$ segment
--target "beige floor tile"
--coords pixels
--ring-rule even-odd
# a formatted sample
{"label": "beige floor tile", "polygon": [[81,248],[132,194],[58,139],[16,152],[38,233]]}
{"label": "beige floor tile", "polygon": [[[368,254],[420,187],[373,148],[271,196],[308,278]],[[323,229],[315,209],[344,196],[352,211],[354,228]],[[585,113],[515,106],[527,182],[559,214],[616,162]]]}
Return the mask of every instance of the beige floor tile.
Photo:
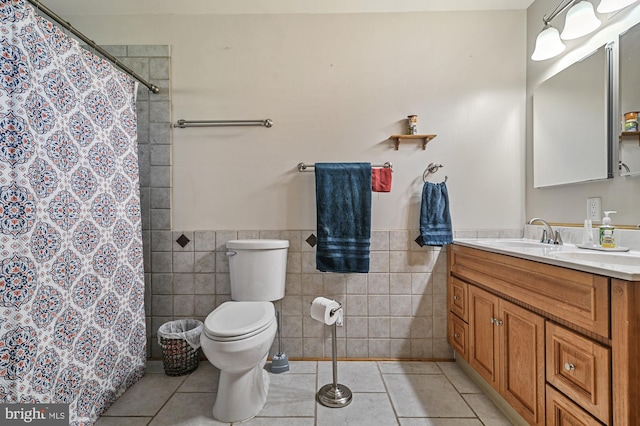
{"label": "beige floor tile", "polygon": [[382,374],[441,374],[441,372],[433,362],[411,362],[389,361],[380,361],[378,364]]}
{"label": "beige floor tile", "polygon": [[100,417],[95,424],[95,426],[147,426],[153,417]]}
{"label": "beige floor tile", "polygon": [[479,420],[475,419],[454,418],[450,419],[442,418],[400,418],[400,425],[403,426],[483,426]]}
{"label": "beige floor tile", "polygon": [[510,426],[511,423],[490,399],[484,394],[466,394],[462,396],[471,407],[485,426]]}
{"label": "beige floor tile", "polygon": [[228,425],[230,423],[225,423],[219,422],[213,419],[212,410],[215,398],[215,394],[211,393],[176,393],[167,403],[148,426],[197,426]]}
{"label": "beige floor tile", "polygon": [[146,364],[146,374],[164,374],[164,369],[163,362],[159,360],[148,360]]}
{"label": "beige floor tile", "polygon": [[159,374],[147,374],[123,394],[102,416],[154,416],[174,392],[185,380],[187,376],[172,377]]}
{"label": "beige floor tile", "polygon": [[484,393],[481,389],[459,366],[454,362],[438,362],[437,364],[454,386],[459,393]]}
{"label": "beige floor tile", "polygon": [[[353,392],[386,392],[380,372],[375,362],[342,361],[337,363],[338,369],[338,383],[346,386]],[[318,362],[318,388],[322,387],[323,385],[333,383],[333,373],[332,362],[326,361]]]}
{"label": "beige floor tile", "polygon": [[[285,374],[289,373],[294,374],[316,374],[317,370],[317,361],[289,361],[289,367],[290,367],[289,371],[277,374]],[[270,372],[270,362],[266,362],[265,369]]]}
{"label": "beige floor tile", "polygon": [[219,370],[207,361],[205,361],[200,363],[199,367],[194,372],[189,375],[182,385],[178,388],[178,392],[217,392],[219,380]]}
{"label": "beige floor tile", "polygon": [[311,374],[295,374],[284,373],[280,374],[270,374],[271,381],[266,404],[259,414],[260,417],[311,417],[315,415],[315,408],[316,376]]}
{"label": "beige floor tile", "polygon": [[393,405],[399,417],[448,417],[471,418],[476,417],[459,394],[444,375],[413,375],[385,374],[383,378],[386,384]]}
{"label": "beige floor tile", "polygon": [[386,393],[354,393],[352,401],[348,406],[339,408],[328,408],[318,404],[317,411],[317,426],[323,426],[339,425],[350,426],[365,426],[382,425],[387,426],[398,425],[393,408]]}
{"label": "beige floor tile", "polygon": [[[511,424],[491,401],[455,363],[384,361],[374,362],[342,361],[338,363],[338,381],[352,389],[353,401],[350,406],[334,409],[324,407],[316,402],[316,391],[323,385],[332,382],[332,363],[328,361],[290,361],[290,371],[278,374],[269,374],[271,382],[267,402],[259,415],[244,424],[255,426],[332,426],[337,424],[351,426],[385,426],[389,425],[414,426],[504,426]],[[204,426],[225,424],[214,420],[211,413],[218,385],[219,371],[207,361],[202,361],[198,369],[189,376],[172,377],[165,375],[161,361],[148,361],[146,376],[127,391],[97,422],[96,426]]]}
{"label": "beige floor tile", "polygon": [[241,423],[241,425],[262,426],[315,426],[315,421],[314,417],[254,417],[254,418],[246,422]]}

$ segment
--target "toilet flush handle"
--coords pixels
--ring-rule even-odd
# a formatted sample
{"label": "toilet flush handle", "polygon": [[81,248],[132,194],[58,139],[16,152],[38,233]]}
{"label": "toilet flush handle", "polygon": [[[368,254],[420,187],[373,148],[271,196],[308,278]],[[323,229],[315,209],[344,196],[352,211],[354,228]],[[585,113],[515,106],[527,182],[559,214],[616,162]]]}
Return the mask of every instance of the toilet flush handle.
{"label": "toilet flush handle", "polygon": [[228,251],[224,254],[229,257],[229,256],[233,256],[237,254],[237,252],[233,251]]}

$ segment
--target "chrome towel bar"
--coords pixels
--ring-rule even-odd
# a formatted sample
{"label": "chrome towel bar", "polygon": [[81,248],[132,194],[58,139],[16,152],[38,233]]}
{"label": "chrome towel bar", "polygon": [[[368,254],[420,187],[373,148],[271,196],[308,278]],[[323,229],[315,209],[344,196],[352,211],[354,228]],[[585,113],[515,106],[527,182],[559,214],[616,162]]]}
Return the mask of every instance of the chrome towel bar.
{"label": "chrome towel bar", "polygon": [[[311,164],[306,164],[302,162],[297,165],[299,172],[310,172],[315,170],[309,170],[315,168],[315,165]],[[388,168],[393,170],[393,163],[389,162],[385,162],[384,164],[372,164],[372,167],[383,168]]]}
{"label": "chrome towel bar", "polygon": [[175,128],[200,127],[214,127],[237,126],[263,126],[268,128],[272,127],[274,123],[271,119],[259,120],[188,120],[180,119],[172,126]]}

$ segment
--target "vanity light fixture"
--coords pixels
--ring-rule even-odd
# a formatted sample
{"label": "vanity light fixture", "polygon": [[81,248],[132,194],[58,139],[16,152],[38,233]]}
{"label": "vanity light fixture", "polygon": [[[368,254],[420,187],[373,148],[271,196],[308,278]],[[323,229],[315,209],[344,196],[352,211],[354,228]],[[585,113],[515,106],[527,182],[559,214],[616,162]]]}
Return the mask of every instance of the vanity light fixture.
{"label": "vanity light fixture", "polygon": [[597,8],[597,13],[611,13],[626,7],[636,2],[638,0],[601,0],[601,1]]}
{"label": "vanity light fixture", "polygon": [[601,21],[596,17],[593,5],[588,1],[582,0],[574,4],[567,12],[564,27],[560,37],[564,40],[572,40],[586,35],[596,30],[601,25]]}
{"label": "vanity light fixture", "polygon": [[[593,6],[589,1],[583,0],[562,0],[554,10],[548,15],[544,15],[543,20],[544,28],[537,36],[534,51],[530,59],[536,61],[540,61],[552,58],[563,52],[567,48],[561,40],[570,40],[578,38],[588,34],[595,30],[601,25],[601,21],[596,17]],[[638,0],[601,0],[597,9],[599,13],[608,13],[616,11],[635,3]],[[568,9],[562,34],[550,24],[555,17]]]}
{"label": "vanity light fixture", "polygon": [[542,61],[556,56],[563,52],[567,47],[561,42],[559,31],[554,27],[547,23],[546,23],[544,28],[538,35],[536,39],[535,49],[531,57],[532,60],[537,61]]}

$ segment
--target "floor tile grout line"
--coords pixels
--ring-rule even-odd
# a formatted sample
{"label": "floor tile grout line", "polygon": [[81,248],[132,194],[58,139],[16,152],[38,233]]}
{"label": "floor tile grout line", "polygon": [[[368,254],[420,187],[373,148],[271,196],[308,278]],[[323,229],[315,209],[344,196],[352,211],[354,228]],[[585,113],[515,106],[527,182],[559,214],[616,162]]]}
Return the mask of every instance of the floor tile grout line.
{"label": "floor tile grout line", "polygon": [[391,395],[387,386],[382,369],[380,365],[380,362],[376,362],[376,366],[380,375],[380,378],[383,384],[387,398],[392,409],[395,417],[396,419],[397,425],[400,425],[400,418],[391,398]]}
{"label": "floor tile grout line", "polygon": [[441,370],[443,374],[446,379],[460,396],[461,398],[470,410],[475,416],[476,419],[484,425],[485,424],[482,420],[478,414],[464,397],[462,392],[460,392],[451,379],[436,361],[435,365],[436,363],[437,368]]}
{"label": "floor tile grout line", "polygon": [[188,373],[190,374],[185,375],[182,381],[181,382],[167,399],[166,399],[162,405],[158,410],[153,416],[151,420],[147,425],[151,424],[162,410],[169,402],[178,391],[179,388],[186,382],[187,378],[191,376],[192,373]]}
{"label": "floor tile grout line", "polygon": [[316,397],[317,399],[317,391],[319,388],[319,374],[320,362],[316,361],[315,376],[314,400],[314,426],[318,426],[318,403]]}
{"label": "floor tile grout line", "polygon": [[[470,409],[474,414],[477,420],[484,426],[486,426],[486,422],[482,419],[478,412],[474,409],[465,397],[465,395],[483,395],[487,396],[487,394],[477,385],[473,379],[469,378],[478,388],[481,392],[465,392],[459,391],[453,382],[446,373],[444,375],[454,388],[459,394],[465,403]],[[498,410],[504,415],[499,407],[489,398],[490,402],[495,405]],[[440,365],[436,366],[441,369]]]}

